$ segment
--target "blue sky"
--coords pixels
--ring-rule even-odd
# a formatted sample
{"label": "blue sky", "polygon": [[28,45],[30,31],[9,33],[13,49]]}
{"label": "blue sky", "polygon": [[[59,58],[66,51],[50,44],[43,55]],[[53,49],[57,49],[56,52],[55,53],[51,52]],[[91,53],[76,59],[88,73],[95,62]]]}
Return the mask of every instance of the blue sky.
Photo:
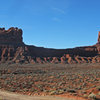
{"label": "blue sky", "polygon": [[10,27],[18,27],[23,29],[23,34],[24,42],[27,44],[43,47],[52,48],[70,48],[80,46],[92,45],[96,43],[97,41],[98,31],[100,31],[100,0],[0,0],[0,27],[4,27],[7,29]]}

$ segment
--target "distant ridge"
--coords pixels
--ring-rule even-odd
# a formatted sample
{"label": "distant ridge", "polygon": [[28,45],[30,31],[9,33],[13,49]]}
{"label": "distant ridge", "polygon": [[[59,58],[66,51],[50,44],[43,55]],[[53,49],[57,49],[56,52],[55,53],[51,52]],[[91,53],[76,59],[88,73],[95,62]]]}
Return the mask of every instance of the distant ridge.
{"label": "distant ridge", "polygon": [[0,63],[8,62],[13,63],[33,63],[31,64],[38,63],[70,63],[68,64],[75,63],[99,63],[100,61],[100,31],[98,35],[98,40],[96,44],[92,46],[77,47],[72,49],[51,49],[39,47],[33,46],[28,45],[24,44],[22,35],[23,33],[22,29],[20,29],[12,27],[7,30],[4,29],[6,28],[0,28]]}

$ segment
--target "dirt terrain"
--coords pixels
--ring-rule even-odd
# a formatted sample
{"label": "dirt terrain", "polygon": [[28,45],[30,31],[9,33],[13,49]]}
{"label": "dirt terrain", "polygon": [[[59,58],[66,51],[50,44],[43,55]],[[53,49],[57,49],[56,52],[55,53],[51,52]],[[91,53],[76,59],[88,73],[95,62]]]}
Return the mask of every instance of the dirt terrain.
{"label": "dirt terrain", "polygon": [[69,98],[65,98],[53,96],[30,96],[17,94],[9,92],[1,91],[0,92],[0,100],[77,100],[75,99]]}
{"label": "dirt terrain", "polygon": [[8,91],[22,94],[26,95],[37,96],[45,96],[50,95],[48,96],[54,95],[52,96],[67,97],[79,97],[92,100],[100,100],[100,63],[92,64],[87,63],[83,64],[49,64],[51,63],[45,64],[13,64],[5,63],[0,65],[0,89]]}

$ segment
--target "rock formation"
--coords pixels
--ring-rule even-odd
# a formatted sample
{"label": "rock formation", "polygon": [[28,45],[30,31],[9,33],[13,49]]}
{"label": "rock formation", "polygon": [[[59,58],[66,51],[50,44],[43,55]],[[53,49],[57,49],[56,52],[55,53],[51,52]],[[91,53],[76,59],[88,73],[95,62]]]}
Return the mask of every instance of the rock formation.
{"label": "rock formation", "polygon": [[21,44],[19,45],[23,44],[22,34],[22,30],[17,28],[12,28],[14,27],[10,28],[7,30],[4,29],[6,28],[0,28],[0,44],[4,44],[4,45],[6,44],[9,45],[7,44],[12,45],[10,44],[17,45]]}
{"label": "rock formation", "polygon": [[100,43],[100,32],[99,30],[98,39],[98,43]]}
{"label": "rock formation", "polygon": [[5,31],[5,28],[0,28],[0,63],[5,62],[22,63],[33,63],[31,64],[38,63],[70,63],[68,64],[77,63],[95,63],[100,62],[100,33],[99,31],[98,40],[97,44],[96,44],[92,46],[78,47],[70,49],[49,49],[40,47],[25,45],[23,42],[22,33],[23,33],[21,29],[15,28],[14,29],[13,27]]}

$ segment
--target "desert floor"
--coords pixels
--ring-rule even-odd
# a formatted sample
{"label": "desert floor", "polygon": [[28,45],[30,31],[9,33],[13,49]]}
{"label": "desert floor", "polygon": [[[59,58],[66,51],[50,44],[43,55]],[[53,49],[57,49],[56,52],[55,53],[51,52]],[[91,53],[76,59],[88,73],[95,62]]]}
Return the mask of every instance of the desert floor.
{"label": "desert floor", "polygon": [[0,91],[0,100],[75,100],[77,99],[65,98],[52,96],[30,96],[17,94],[3,91]]}
{"label": "desert floor", "polygon": [[[50,96],[51,99],[53,100],[53,97],[52,96],[62,97],[70,98],[74,98],[74,99],[78,97],[80,98],[79,100],[85,99],[94,100],[100,100],[100,63],[88,64],[90,63],[80,64],[40,64],[19,64],[3,63],[5,64],[0,64],[0,89],[3,90],[20,94],[28,95],[31,96],[35,96],[33,97],[29,97],[30,98],[34,98],[33,100],[35,100],[35,97],[36,97],[36,100],[38,100],[37,98],[39,98],[39,100],[43,100],[43,99],[48,98],[47,100],[50,98],[45,96]],[[22,96],[23,99],[21,99],[22,100],[26,99],[25,96]],[[41,97],[37,97],[38,96],[43,96]],[[64,99],[60,99],[61,100],[65,99],[63,98]],[[55,99],[54,100],[56,100],[56,97]],[[57,99],[57,100],[59,100],[58,98]],[[17,97],[19,97],[18,95]],[[27,99],[28,97],[27,95]],[[77,98],[76,100],[78,100]]]}

